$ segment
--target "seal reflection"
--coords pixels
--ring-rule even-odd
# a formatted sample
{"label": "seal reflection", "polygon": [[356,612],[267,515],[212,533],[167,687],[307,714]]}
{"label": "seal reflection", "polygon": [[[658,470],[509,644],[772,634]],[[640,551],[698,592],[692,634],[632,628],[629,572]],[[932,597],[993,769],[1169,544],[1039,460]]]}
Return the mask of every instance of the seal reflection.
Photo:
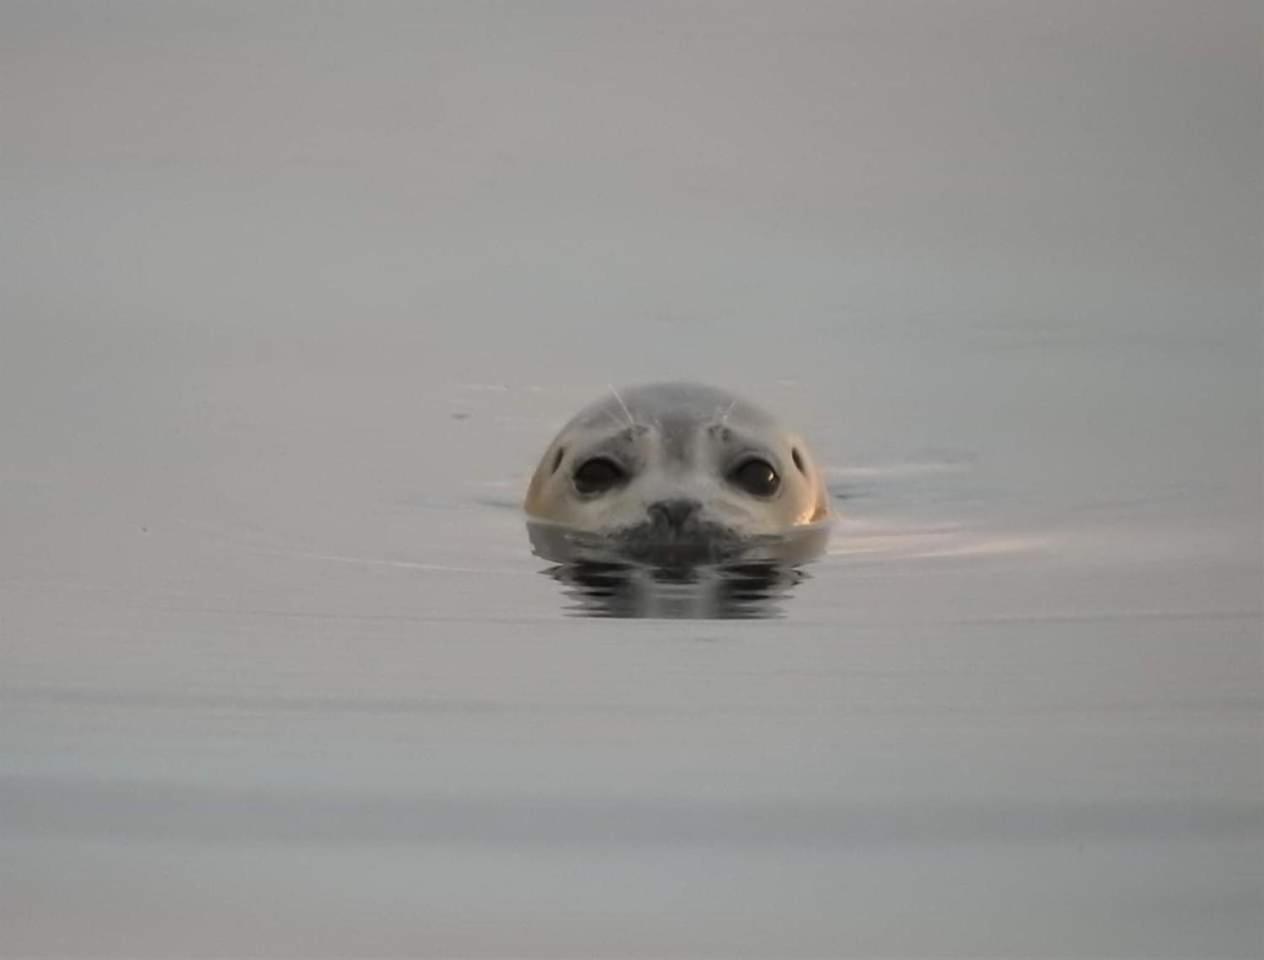
{"label": "seal reflection", "polygon": [[808,576],[798,568],[770,561],[717,565],[696,565],[680,568],[656,567],[649,564],[579,561],[558,565],[543,571],[562,586],[566,596],[573,601],[568,610],[572,615],[617,618],[702,619],[764,619],[782,616],[781,604],[793,587]]}
{"label": "seal reflection", "polygon": [[738,547],[728,541],[712,550],[702,550],[699,545],[663,544],[658,552],[641,549],[632,557],[607,539],[557,525],[532,521],[527,526],[535,554],[556,564],[542,572],[560,584],[571,603],[568,611],[574,615],[596,617],[686,619],[756,619],[781,617],[783,605],[796,585],[810,577],[801,565],[821,555],[828,535],[828,524],[797,528],[788,534],[755,538]]}

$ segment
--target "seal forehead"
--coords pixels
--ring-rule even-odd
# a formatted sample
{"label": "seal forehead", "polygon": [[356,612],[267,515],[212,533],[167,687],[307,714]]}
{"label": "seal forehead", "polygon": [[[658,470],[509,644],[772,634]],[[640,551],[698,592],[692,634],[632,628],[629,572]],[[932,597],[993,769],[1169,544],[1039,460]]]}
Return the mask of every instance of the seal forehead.
{"label": "seal forehead", "polygon": [[664,459],[671,462],[684,463],[690,460],[693,443],[700,426],[699,419],[686,413],[661,416],[656,425]]}
{"label": "seal forehead", "polygon": [[644,385],[616,391],[580,411],[571,422],[572,426],[609,429],[616,426],[637,424],[664,429],[667,421],[677,424],[692,424],[693,428],[710,423],[739,423],[761,429],[777,429],[777,421],[763,410],[722,389],[689,383],[660,383]]}
{"label": "seal forehead", "polygon": [[592,440],[601,437],[600,448],[632,447],[640,437],[650,435],[656,443],[662,462],[687,466],[695,460],[699,439],[704,432],[726,445],[734,439],[734,430],[747,437],[775,435],[781,433],[776,421],[761,409],[724,390],[691,383],[646,384],[621,391],[611,390],[610,395],[581,410],[573,419],[564,432],[578,431]]}

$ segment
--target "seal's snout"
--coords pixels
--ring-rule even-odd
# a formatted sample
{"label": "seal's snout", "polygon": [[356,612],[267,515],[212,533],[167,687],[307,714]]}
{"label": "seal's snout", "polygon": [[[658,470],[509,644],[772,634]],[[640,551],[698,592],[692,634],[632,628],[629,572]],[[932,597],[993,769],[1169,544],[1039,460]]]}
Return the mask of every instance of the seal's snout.
{"label": "seal's snout", "polygon": [[647,507],[647,511],[654,525],[666,530],[679,531],[685,528],[696,516],[701,508],[701,503],[695,500],[687,499],[672,499],[653,502]]}

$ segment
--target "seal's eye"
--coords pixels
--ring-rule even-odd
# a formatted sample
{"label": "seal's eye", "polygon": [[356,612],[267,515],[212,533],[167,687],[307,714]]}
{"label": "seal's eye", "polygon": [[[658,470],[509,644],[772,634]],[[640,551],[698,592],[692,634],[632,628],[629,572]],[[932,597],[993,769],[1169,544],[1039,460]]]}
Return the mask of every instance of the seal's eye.
{"label": "seal's eye", "polygon": [[728,475],[729,482],[752,496],[764,498],[773,496],[779,488],[780,478],[771,464],[761,458],[750,458],[739,463]]}
{"label": "seal's eye", "polygon": [[582,495],[594,495],[603,493],[623,483],[627,478],[627,472],[618,464],[607,457],[595,457],[584,462],[574,471],[573,479],[576,490]]}

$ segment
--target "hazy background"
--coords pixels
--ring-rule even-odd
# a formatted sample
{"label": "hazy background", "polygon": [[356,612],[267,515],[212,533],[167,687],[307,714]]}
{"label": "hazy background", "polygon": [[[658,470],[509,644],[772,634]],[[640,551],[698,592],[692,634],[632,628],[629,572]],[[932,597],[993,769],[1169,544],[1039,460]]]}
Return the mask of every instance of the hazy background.
{"label": "hazy background", "polygon": [[[1264,940],[1261,597],[1264,374],[1264,23],[1257,3],[30,3],[0,2],[0,952],[10,955],[1256,956]],[[687,376],[742,390],[804,428],[848,500],[833,552],[771,623],[618,623],[577,619],[529,552],[513,505],[552,430],[609,383]]]}

